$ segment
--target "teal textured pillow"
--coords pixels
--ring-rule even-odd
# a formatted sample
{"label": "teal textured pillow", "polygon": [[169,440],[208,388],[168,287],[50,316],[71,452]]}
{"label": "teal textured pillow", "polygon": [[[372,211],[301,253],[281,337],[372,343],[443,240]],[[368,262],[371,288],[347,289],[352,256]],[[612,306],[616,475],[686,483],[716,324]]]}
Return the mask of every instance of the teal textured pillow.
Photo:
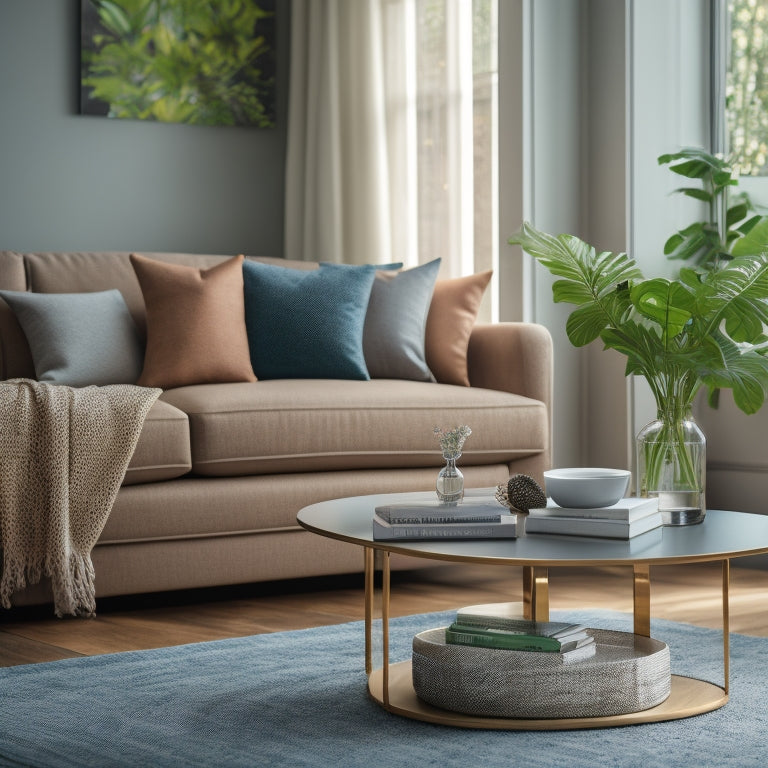
{"label": "teal textured pillow", "polygon": [[391,378],[430,381],[435,380],[426,362],[425,345],[426,322],[441,260],[439,258],[420,266],[394,274],[378,273],[372,289],[364,327],[363,346],[366,364],[371,378]]}
{"label": "teal textured pillow", "polygon": [[9,304],[24,332],[31,351],[37,380],[74,387],[115,384],[134,384],[141,373],[143,352],[136,327],[120,291],[115,289],[101,292],[53,294],[9,291],[0,291],[0,295]]}
{"label": "teal textured pillow", "polygon": [[344,265],[325,265],[320,269],[306,271],[245,260],[243,266],[246,327],[253,370],[259,379],[300,378],[369,379],[362,346],[364,321],[376,268]]}

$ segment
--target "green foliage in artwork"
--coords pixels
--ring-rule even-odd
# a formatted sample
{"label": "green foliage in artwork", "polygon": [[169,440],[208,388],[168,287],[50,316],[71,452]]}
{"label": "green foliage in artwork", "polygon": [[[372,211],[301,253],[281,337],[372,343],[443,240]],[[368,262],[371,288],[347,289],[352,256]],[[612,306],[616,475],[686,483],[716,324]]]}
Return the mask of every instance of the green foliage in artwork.
{"label": "green foliage in artwork", "polygon": [[213,0],[204,3],[197,0],[88,0],[98,14],[98,25],[83,51],[83,85],[90,89],[89,98],[109,104],[109,116],[208,125],[252,125],[267,127],[272,125],[271,96],[274,83],[271,68],[263,63],[270,53],[270,44],[262,29],[274,13],[261,9],[254,0]]}

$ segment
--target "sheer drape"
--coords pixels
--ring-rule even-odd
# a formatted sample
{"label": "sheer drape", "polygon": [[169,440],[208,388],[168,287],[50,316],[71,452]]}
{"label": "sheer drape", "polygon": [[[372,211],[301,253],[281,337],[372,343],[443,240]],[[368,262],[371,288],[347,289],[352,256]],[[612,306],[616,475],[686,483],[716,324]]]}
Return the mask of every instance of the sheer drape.
{"label": "sheer drape", "polygon": [[[287,257],[350,263],[382,263],[395,260],[415,262],[415,255],[400,254],[403,246],[394,230],[402,205],[409,205],[402,197],[402,153],[397,126],[388,124],[383,42],[385,12],[379,0],[294,0],[292,12],[292,45],[286,190],[286,253]],[[393,217],[392,197],[398,215]],[[390,157],[396,167],[390,169]]]}
{"label": "sheer drape", "polygon": [[[493,162],[484,148],[483,164],[478,165],[477,114],[477,70],[473,63],[473,1],[467,0],[293,0],[292,15],[291,83],[286,188],[286,257],[352,263],[383,263],[400,260],[408,267],[442,256],[442,277],[456,277],[494,266],[495,191],[488,185],[479,190],[476,181],[479,166],[490,180]],[[484,129],[487,134],[494,109],[488,106]],[[477,210],[485,211],[477,227]]]}

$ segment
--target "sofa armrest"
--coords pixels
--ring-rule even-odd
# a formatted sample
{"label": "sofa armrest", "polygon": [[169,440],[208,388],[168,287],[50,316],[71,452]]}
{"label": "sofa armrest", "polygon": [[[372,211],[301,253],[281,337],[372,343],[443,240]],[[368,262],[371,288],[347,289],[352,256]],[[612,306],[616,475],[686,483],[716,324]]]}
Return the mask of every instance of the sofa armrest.
{"label": "sofa armrest", "polygon": [[518,322],[507,322],[492,324],[479,324],[474,327],[469,341],[468,356],[469,379],[472,386],[510,392],[541,401],[546,405],[547,412],[551,414],[553,381],[553,352],[552,341],[549,331],[542,325]]}

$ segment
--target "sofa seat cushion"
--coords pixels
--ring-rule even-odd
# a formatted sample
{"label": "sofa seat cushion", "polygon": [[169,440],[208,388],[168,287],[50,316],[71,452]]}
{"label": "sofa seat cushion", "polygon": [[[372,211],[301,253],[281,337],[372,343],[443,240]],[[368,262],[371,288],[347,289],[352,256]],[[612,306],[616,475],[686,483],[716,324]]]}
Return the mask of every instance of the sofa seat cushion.
{"label": "sofa seat cushion", "polygon": [[[303,531],[296,519],[298,510],[317,501],[396,491],[405,492],[431,490],[434,486],[435,470],[426,468],[323,472],[299,475],[267,475],[226,478],[192,476],[161,483],[135,485],[120,491],[98,542],[99,546],[142,542],[150,543],[219,537],[227,538],[257,534],[299,533]],[[464,468],[468,488],[491,488],[509,477],[507,465],[499,464]],[[272,556],[276,562],[285,556],[284,550],[276,550]],[[211,563],[199,563],[204,571]],[[314,534],[306,538],[319,539]]]}
{"label": "sofa seat cushion", "polygon": [[167,403],[157,399],[146,417],[141,434],[125,475],[123,485],[128,485],[172,479],[188,473],[191,469],[191,457],[188,415]]}
{"label": "sofa seat cushion", "polygon": [[286,379],[254,382],[198,385],[164,391],[160,398],[189,415],[193,472],[207,476],[232,476],[270,473],[375,468],[441,466],[443,462],[433,427],[467,424],[473,429],[460,462],[465,465],[507,462],[548,449],[548,420],[545,405],[537,400],[499,391],[415,381],[379,379],[367,381]]}

